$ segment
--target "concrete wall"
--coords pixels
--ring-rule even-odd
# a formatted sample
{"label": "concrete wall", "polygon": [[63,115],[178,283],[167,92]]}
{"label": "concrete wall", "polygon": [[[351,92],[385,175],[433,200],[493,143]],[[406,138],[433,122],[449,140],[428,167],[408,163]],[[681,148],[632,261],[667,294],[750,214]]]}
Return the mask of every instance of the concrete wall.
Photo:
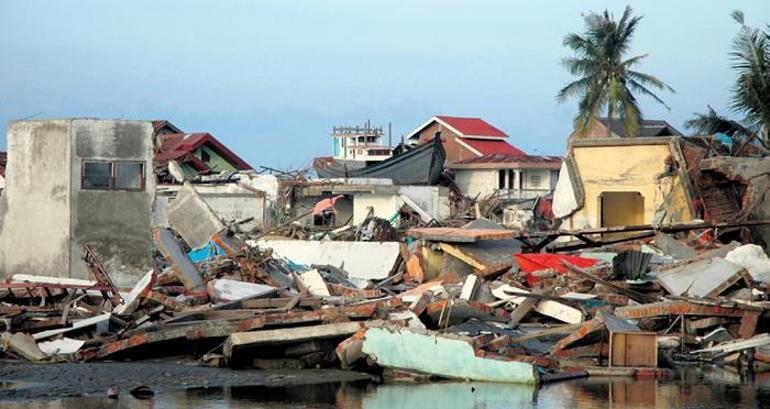
{"label": "concrete wall", "polygon": [[[88,278],[86,266],[80,259],[83,244],[92,244],[116,285],[131,286],[145,273],[155,265],[152,258],[153,245],[151,232],[153,205],[155,194],[155,179],[153,175],[153,129],[150,122],[77,119],[71,122],[71,137],[73,148],[70,165],[72,197],[70,265],[73,277]],[[86,160],[120,160],[144,162],[145,187],[140,191],[98,190],[85,190],[80,187],[82,163]]]}
{"label": "concrete wall", "polygon": [[[472,198],[483,198],[491,195],[497,191],[499,187],[499,169],[455,169],[455,181],[465,196]],[[521,173],[521,189],[532,189],[549,190],[553,188],[558,178],[558,172],[553,172],[549,169],[520,169]],[[535,186],[532,182],[532,175],[540,176],[540,184]],[[506,175],[506,185],[508,184]],[[510,169],[505,169],[506,172]]]}
{"label": "concrete wall", "polygon": [[585,197],[583,206],[567,219],[567,225],[562,227],[575,229],[591,227],[600,227],[601,213],[601,192],[639,192],[644,198],[643,224],[652,223],[658,209],[665,205],[670,221],[692,221],[685,191],[677,177],[656,178],[667,170],[666,160],[671,154],[668,144],[651,145],[585,146],[577,146],[573,148],[575,163],[579,171]]}
{"label": "concrete wall", "polygon": [[8,161],[6,173],[6,186],[0,199],[0,273],[5,277],[17,273],[66,277],[73,277],[69,270],[70,257],[69,244],[71,203],[70,198],[70,120],[49,121],[14,121],[9,124],[7,133],[8,145]]}
{"label": "concrete wall", "polygon": [[[152,172],[153,144],[151,123],[141,121],[112,121],[81,119],[18,121],[10,123],[8,133],[8,165],[5,190],[0,198],[0,272],[5,276],[19,273],[88,279],[90,275],[82,258],[82,246],[87,243],[92,244],[115,282],[121,286],[131,286],[154,264],[152,259],[151,218],[155,187]],[[145,188],[141,191],[86,191],[81,189],[81,172],[83,159],[100,160],[129,160],[142,162],[145,166]]]}
{"label": "concrete wall", "polygon": [[401,203],[396,193],[386,193],[382,194],[376,193],[358,193],[353,198],[353,219],[352,223],[357,224],[361,223],[367,216],[369,207],[373,208],[375,216],[381,218],[388,220],[400,209]]}
{"label": "concrete wall", "polygon": [[375,216],[388,220],[402,208],[404,202],[399,195],[406,196],[413,201],[421,208],[438,220],[444,220],[450,216],[450,207],[448,189],[434,186],[400,186],[373,193],[363,192],[353,195],[353,223],[357,224],[365,220],[369,207],[373,207]]}
{"label": "concrete wall", "polygon": [[498,189],[498,170],[494,169],[456,169],[456,174],[455,181],[458,186],[465,196],[472,198],[478,197],[480,199],[490,195]]}
{"label": "concrete wall", "polygon": [[[255,228],[263,228],[265,223],[266,200],[264,194],[251,191],[247,189],[232,184],[223,186],[215,185],[194,185],[196,190],[204,201],[211,207],[220,219],[229,222],[254,217],[253,221],[238,226],[243,231],[249,231]],[[158,189],[155,205],[154,224],[167,227],[168,223],[165,213],[165,207],[175,196],[178,186],[164,186]]]}

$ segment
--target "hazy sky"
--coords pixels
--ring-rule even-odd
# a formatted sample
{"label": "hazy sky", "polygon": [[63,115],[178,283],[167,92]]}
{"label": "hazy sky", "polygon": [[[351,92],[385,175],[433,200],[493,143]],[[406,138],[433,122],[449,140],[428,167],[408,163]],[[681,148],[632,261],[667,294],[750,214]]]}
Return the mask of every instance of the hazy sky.
{"label": "hazy sky", "polygon": [[[615,1],[286,1],[61,1],[1,0],[0,9],[0,122],[23,118],[91,117],[135,119],[168,119],[186,131],[209,131],[256,167],[261,164],[287,168],[307,165],[312,156],[331,153],[330,130],[333,125],[363,123],[367,118],[380,125],[393,124],[394,139],[410,131],[435,114],[482,117],[509,134],[511,143],[531,153],[562,154],[577,103],[557,104],[553,95],[571,79],[558,62],[570,53],[560,44],[566,33],[583,30],[581,13],[608,8],[619,16],[626,3]],[[770,21],[770,1],[631,1],[636,12],[644,16],[633,43],[633,54],[650,53],[640,70],[660,77],[678,91],[663,96],[671,111],[642,99],[645,117],[666,119],[678,128],[695,111],[703,111],[707,103],[723,111],[732,79],[727,52],[738,25],[728,16],[733,9],[743,9],[751,26],[762,26]]]}

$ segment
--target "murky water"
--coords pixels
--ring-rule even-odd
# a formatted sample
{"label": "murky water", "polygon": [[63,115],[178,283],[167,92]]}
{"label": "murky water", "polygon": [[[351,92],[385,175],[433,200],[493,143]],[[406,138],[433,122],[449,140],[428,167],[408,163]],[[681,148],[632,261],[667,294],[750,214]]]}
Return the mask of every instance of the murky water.
{"label": "murky water", "polygon": [[127,395],[115,400],[94,397],[72,398],[57,400],[0,401],[1,408],[82,409],[91,408],[319,408],[372,409],[409,408],[426,409],[473,408],[484,409],[507,408],[726,408],[734,409],[770,407],[770,374],[758,375],[751,383],[732,373],[718,369],[680,371],[674,377],[666,379],[590,378],[551,384],[539,388],[502,384],[459,382],[448,382],[424,384],[390,384],[380,385],[342,384],[338,383],[286,388],[249,387],[202,389],[159,395],[149,400],[139,400]]}

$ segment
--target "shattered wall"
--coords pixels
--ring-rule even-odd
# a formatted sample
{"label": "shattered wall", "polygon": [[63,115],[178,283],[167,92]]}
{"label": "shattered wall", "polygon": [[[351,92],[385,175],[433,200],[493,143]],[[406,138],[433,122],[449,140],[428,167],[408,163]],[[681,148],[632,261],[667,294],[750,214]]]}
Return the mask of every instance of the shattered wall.
{"label": "shattered wall", "polygon": [[675,172],[670,174],[667,160],[671,155],[668,138],[657,143],[652,138],[635,144],[627,138],[614,142],[577,144],[572,147],[572,154],[579,174],[584,196],[582,206],[566,219],[563,227],[573,229],[602,227],[601,220],[601,198],[603,192],[638,192],[644,197],[643,224],[649,224],[660,221],[671,222],[691,221],[693,217],[684,187]]}
{"label": "shattered wall", "polygon": [[[116,284],[130,287],[153,265],[152,254],[151,219],[155,187],[152,175],[153,142],[151,122],[80,119],[61,120],[17,121],[8,125],[9,161],[6,189],[0,201],[0,212],[3,218],[0,233],[0,263],[3,275],[22,273],[88,279],[89,274],[82,257],[82,245],[91,243]],[[144,189],[134,191],[110,190],[82,190],[81,185],[82,162],[87,159],[100,161],[127,160],[144,163]]]}
{"label": "shattered wall", "polygon": [[[746,186],[745,192],[741,200],[741,212],[748,212],[751,219],[770,219],[770,158],[718,156],[701,162],[701,171],[710,171],[722,176],[734,183]],[[765,245],[770,244],[770,226],[754,226],[754,231],[758,233]]]}

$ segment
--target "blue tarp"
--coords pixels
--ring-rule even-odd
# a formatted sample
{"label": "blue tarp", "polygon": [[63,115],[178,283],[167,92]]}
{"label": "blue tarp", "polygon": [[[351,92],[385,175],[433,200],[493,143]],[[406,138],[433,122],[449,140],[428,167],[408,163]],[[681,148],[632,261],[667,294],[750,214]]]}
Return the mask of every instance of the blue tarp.
{"label": "blue tarp", "polygon": [[224,250],[214,242],[209,241],[205,246],[198,250],[194,250],[190,251],[187,255],[190,260],[194,263],[199,263],[215,257],[221,255],[225,254]]}

